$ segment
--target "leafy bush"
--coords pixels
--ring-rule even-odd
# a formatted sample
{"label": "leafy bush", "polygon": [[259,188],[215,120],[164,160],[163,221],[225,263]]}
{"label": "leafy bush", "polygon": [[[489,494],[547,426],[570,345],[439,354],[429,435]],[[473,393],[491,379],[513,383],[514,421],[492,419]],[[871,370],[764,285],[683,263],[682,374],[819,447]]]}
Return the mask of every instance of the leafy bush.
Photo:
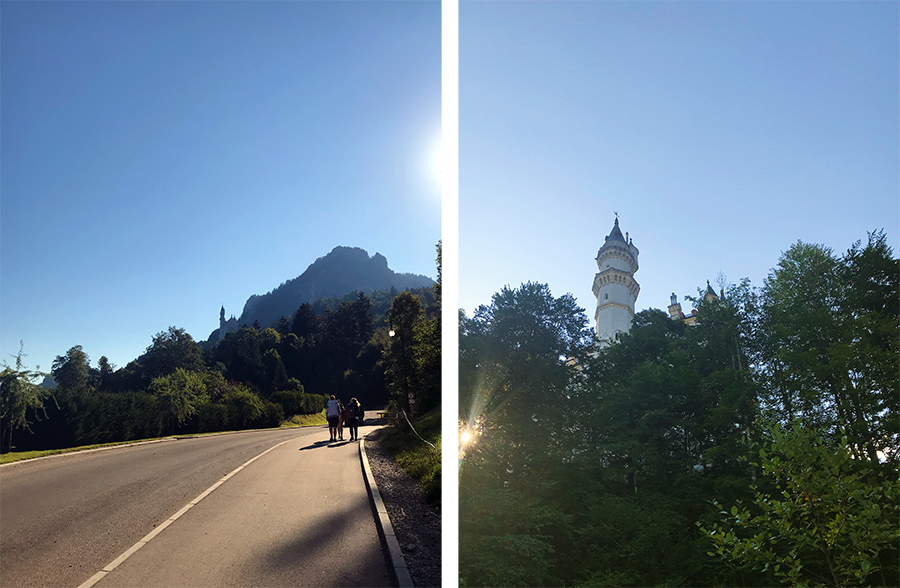
{"label": "leafy bush", "polygon": [[275,392],[270,399],[282,406],[285,417],[302,414],[316,414],[324,409],[325,397],[313,394],[306,394],[301,386],[299,390],[285,390]]}
{"label": "leafy bush", "polygon": [[739,565],[747,565],[787,585],[819,585],[840,586],[863,585],[892,585],[898,579],[897,548],[900,532],[896,522],[900,516],[900,486],[894,466],[854,458],[847,437],[831,442],[818,431],[798,424],[785,433],[777,425],[770,430],[771,442],[759,450],[759,462],[768,488],[760,488],[752,504],[731,506],[730,510],[720,510],[725,521],[704,531],[713,541],[715,550],[711,553]]}
{"label": "leafy bush", "polygon": [[259,426],[265,428],[276,428],[280,426],[285,417],[285,413],[281,405],[270,401],[264,401],[263,417],[260,422]]}
{"label": "leafy bush", "polygon": [[241,385],[235,385],[225,392],[224,397],[225,404],[227,408],[227,417],[228,427],[232,429],[242,429],[251,427],[256,422],[260,420],[264,413],[264,407],[263,402],[259,397],[246,387]]}
{"label": "leafy bush", "polygon": [[225,430],[228,425],[228,409],[225,404],[217,403],[206,403],[199,407],[196,415],[198,432],[212,432]]}

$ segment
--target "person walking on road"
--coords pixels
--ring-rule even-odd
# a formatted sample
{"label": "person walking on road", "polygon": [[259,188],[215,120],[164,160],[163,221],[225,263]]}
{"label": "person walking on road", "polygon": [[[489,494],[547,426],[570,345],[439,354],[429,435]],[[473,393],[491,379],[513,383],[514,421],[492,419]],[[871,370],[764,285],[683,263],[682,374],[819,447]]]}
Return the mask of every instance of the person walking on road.
{"label": "person walking on road", "polygon": [[351,399],[347,407],[347,424],[350,430],[350,440],[358,440],[358,428],[363,415],[362,409],[360,404],[356,398],[351,398]]}
{"label": "person walking on road", "polygon": [[339,440],[343,440],[343,432],[344,426],[347,416],[347,411],[345,406],[338,400],[340,410],[340,414],[337,428]]}
{"label": "person walking on road", "polygon": [[330,441],[334,442],[337,438],[337,432],[341,410],[340,404],[336,399],[334,395],[331,395],[330,399],[326,403],[325,410],[329,428],[330,436]]}

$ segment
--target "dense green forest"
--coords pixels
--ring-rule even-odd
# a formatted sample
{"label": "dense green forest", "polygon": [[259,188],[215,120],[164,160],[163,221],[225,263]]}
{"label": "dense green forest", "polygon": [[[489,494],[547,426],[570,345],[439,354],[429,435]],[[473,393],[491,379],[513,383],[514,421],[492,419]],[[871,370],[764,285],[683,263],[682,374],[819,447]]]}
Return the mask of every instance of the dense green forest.
{"label": "dense green forest", "polygon": [[599,349],[584,314],[570,295],[554,298],[545,284],[529,283],[497,293],[470,318],[460,314],[460,400],[459,563],[460,586],[897,586],[900,531],[900,363],[900,265],[879,231],[839,256],[826,247],[798,242],[785,252],[760,289],[746,281],[724,287],[724,296],[697,299],[698,319],[692,327],[652,308],[635,315],[631,331],[609,347]]}
{"label": "dense green forest", "polygon": [[440,243],[438,247],[438,282],[431,288],[400,292],[393,290],[319,300],[300,305],[296,312],[263,329],[258,323],[226,334],[223,340],[202,346],[183,329],[174,327],[155,335],[143,355],[118,370],[103,356],[93,365],[80,345],[56,357],[50,373],[58,386],[52,391],[34,383],[43,375],[26,369],[21,350],[13,367],[4,363],[0,378],[0,446],[2,452],[59,448],[180,434],[278,426],[293,415],[320,413],[329,394],[346,401],[355,396],[365,409],[378,409],[391,405],[406,406],[409,387],[416,391],[416,410],[425,411],[440,405]]}

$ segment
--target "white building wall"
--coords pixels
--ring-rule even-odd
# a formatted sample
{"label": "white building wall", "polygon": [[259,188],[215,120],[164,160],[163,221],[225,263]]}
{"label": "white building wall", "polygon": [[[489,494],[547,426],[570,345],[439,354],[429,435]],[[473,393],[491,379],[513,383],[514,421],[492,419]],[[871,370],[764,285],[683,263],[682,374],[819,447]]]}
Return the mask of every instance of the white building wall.
{"label": "white building wall", "polygon": [[615,341],[617,333],[627,332],[631,329],[632,315],[628,310],[618,307],[608,307],[597,313],[596,329],[602,346],[610,340]]}
{"label": "white building wall", "polygon": [[631,273],[631,268],[627,261],[621,258],[617,257],[610,257],[602,261],[601,268],[601,272],[611,268]]}
{"label": "white building wall", "polygon": [[610,303],[616,303],[621,304],[633,309],[636,301],[634,295],[626,286],[613,283],[600,288],[598,299],[598,308]]}

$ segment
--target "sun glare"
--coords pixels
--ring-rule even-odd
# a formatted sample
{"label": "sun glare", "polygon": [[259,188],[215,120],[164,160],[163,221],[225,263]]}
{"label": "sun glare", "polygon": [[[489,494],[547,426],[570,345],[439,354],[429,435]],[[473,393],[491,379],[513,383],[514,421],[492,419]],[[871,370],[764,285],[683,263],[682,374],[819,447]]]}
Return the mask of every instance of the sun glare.
{"label": "sun glare", "polygon": [[459,420],[458,453],[458,457],[460,464],[466,456],[467,451],[471,451],[477,442],[479,437],[482,433],[482,428],[481,418],[476,418],[468,422],[463,420]]}
{"label": "sun glare", "polygon": [[441,178],[443,166],[443,152],[442,143],[439,141],[433,150],[431,163],[432,171],[438,178]]}
{"label": "sun glare", "polygon": [[422,182],[427,186],[428,193],[440,200],[442,188],[442,170],[444,166],[442,142],[439,132],[424,139],[417,147],[416,160],[417,160],[416,171],[417,181]]}

